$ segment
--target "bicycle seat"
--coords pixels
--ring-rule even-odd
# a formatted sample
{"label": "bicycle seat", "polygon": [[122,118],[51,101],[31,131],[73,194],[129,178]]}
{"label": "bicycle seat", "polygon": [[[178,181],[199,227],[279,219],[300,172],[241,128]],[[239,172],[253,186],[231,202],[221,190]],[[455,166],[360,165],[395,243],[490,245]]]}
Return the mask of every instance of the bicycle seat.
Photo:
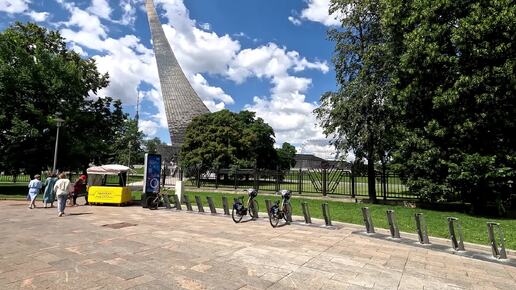
{"label": "bicycle seat", "polygon": [[287,198],[287,199],[291,197],[291,191],[289,190],[281,190],[280,192],[282,196],[282,197]]}
{"label": "bicycle seat", "polygon": [[249,196],[254,198],[255,197],[256,197],[258,193],[256,189],[252,188],[250,188],[245,191],[247,191]]}

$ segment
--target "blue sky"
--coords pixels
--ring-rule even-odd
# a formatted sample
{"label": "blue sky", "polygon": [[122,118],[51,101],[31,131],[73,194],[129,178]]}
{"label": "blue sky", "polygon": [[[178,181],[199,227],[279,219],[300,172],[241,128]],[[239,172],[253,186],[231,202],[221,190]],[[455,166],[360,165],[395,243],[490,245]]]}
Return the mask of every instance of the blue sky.
{"label": "blue sky", "polygon": [[[278,147],[283,142],[293,143],[300,153],[313,153],[322,157],[330,157],[333,151],[312,113],[317,106],[320,97],[324,92],[335,89],[335,75],[331,61],[334,44],[327,40],[327,29],[339,24],[334,15],[328,15],[328,0],[154,0],[163,28],[181,66],[196,91],[211,111],[226,108],[234,112],[246,109],[254,111],[274,128]],[[122,99],[125,111],[134,117],[138,95],[140,100],[140,129],[150,138],[157,136],[165,142],[170,143],[147,19],[144,9],[144,0],[77,0],[73,1],[55,0],[0,0],[0,30],[4,29],[15,21],[32,21],[49,28],[60,31],[70,47],[85,57],[96,58],[99,70],[110,74],[110,86],[98,93],[98,97],[109,96]]]}

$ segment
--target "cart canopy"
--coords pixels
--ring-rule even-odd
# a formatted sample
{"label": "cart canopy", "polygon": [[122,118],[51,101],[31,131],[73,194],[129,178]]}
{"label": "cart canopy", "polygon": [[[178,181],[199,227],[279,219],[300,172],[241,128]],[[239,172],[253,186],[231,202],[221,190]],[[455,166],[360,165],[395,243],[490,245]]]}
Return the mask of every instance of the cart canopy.
{"label": "cart canopy", "polygon": [[95,166],[91,167],[87,169],[87,173],[88,175],[92,174],[92,175],[96,174],[101,175],[117,175],[121,173],[127,173],[130,169],[129,167],[117,164],[107,164],[109,165]]}

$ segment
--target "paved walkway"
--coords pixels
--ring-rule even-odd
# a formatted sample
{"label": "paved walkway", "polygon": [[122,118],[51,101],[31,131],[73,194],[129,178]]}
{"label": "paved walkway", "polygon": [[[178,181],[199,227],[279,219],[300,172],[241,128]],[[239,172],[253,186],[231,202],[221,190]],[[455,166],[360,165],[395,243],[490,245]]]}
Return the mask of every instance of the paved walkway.
{"label": "paved walkway", "polygon": [[405,245],[357,234],[357,226],[343,225],[336,230],[294,225],[274,229],[264,220],[235,224],[229,217],[205,215],[163,209],[152,211],[138,207],[83,207],[67,208],[67,216],[58,219],[55,209],[27,209],[24,203],[17,201],[0,201],[0,289],[39,288],[81,289],[94,288],[117,289],[282,289],[288,288],[311,289],[495,289],[516,289],[516,267],[464,257],[413,245]]}

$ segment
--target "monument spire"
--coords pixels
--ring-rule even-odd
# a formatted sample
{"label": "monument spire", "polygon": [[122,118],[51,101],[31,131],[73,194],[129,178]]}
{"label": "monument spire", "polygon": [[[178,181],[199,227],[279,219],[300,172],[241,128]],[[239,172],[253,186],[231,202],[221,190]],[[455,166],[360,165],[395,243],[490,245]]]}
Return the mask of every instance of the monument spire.
{"label": "monument spire", "polygon": [[174,54],[166,37],[155,8],[153,0],[146,0],[146,7],[157,65],[161,88],[169,130],[171,141],[174,146],[182,144],[186,128],[194,117],[206,113],[210,113],[208,109],[193,89],[180,66]]}

